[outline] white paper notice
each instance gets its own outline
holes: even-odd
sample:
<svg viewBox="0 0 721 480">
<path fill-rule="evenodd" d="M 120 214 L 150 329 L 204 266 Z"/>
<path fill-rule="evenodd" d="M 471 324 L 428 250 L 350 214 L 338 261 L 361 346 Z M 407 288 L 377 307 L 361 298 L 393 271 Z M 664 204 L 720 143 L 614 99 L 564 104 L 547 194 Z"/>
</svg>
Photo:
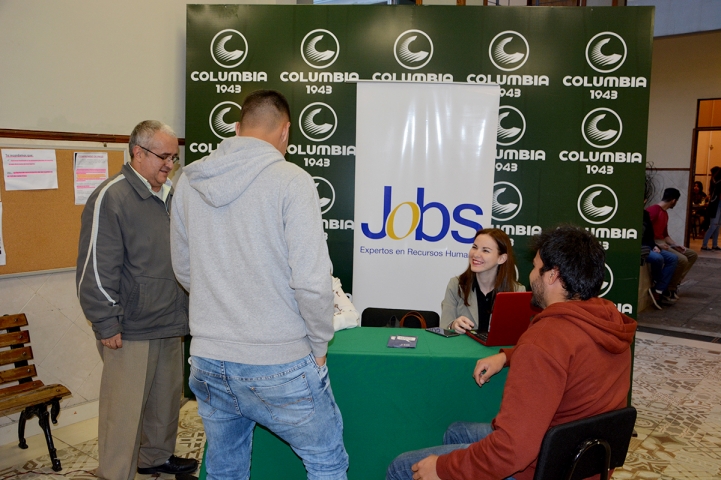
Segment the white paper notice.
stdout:
<svg viewBox="0 0 721 480">
<path fill-rule="evenodd" d="M 58 189 L 57 168 L 55 150 L 36 150 L 2 149 L 2 156 L 6 191 L 18 190 Z"/>
<path fill-rule="evenodd" d="M 0 202 L 0 266 L 2 266 L 6 265 L 6 254 L 4 245 L 3 241 L 2 218 L 2 202 Z"/>
<path fill-rule="evenodd" d="M 74 179 L 75 201 L 75 205 L 84 205 L 92 193 L 102 182 L 108 178 L 108 155 L 104 152 L 74 152 Z"/>
</svg>

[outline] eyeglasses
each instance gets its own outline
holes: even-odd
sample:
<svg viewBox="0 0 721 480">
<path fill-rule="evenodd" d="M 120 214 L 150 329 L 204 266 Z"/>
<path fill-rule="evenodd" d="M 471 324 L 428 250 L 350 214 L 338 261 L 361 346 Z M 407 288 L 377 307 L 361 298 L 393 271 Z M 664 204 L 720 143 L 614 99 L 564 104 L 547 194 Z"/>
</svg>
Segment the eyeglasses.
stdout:
<svg viewBox="0 0 721 480">
<path fill-rule="evenodd" d="M 173 164 L 177 164 L 178 163 L 180 159 L 178 155 L 164 154 L 160 155 L 140 145 L 136 145 L 146 151 L 152 154 L 160 159 L 165 162 L 169 160 L 171 160 Z"/>
</svg>

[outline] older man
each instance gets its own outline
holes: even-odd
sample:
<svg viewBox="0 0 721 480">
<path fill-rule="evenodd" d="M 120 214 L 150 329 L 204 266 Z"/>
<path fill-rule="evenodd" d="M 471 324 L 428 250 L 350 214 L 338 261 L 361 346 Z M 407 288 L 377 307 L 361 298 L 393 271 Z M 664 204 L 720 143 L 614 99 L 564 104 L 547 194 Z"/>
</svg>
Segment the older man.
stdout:
<svg viewBox="0 0 721 480">
<path fill-rule="evenodd" d="M 397 457 L 388 469 L 387 480 L 495 480 L 502 479 L 531 480 L 534 476 L 538 454 L 543 437 L 550 427 L 625 407 L 630 386 L 631 358 L 630 347 L 636 327 L 635 321 L 617 311 L 615 304 L 597 297 L 603 281 L 605 253 L 597 239 L 583 229 L 567 226 L 545 232 L 535 239 L 536 253 L 530 278 L 534 304 L 544 310 L 535 316 L 531 325 L 519 340 L 516 347 L 477 362 L 473 377 L 480 386 L 506 365 L 510 366 L 500 411 L 491 424 L 461 422 L 452 424 L 445 434 L 442 446 L 406 453 Z"/>
<path fill-rule="evenodd" d="M 224 140 L 211 155 L 188 166 L 179 180 L 171 227 L 173 266 L 179 281 L 190 290 L 191 362 L 190 387 L 196 395 L 208 442 L 207 473 L 214 479 L 248 478 L 253 429 L 258 422 L 289 443 L 303 461 L 310 479 L 345 479 L 349 459 L 343 445 L 341 415 L 332 395 L 326 362 L 327 343 L 333 336 L 334 303 L 330 272 L 331 265 L 323 232 L 317 191 L 310 175 L 284 158 L 288 142 L 290 113 L 287 101 L 278 91 L 260 90 L 245 97 L 236 137 Z"/>
<path fill-rule="evenodd" d="M 131 163 L 123 166 L 120 172 L 102 183 L 91 195 L 83 211 L 76 276 L 80 304 L 95 333 L 99 352 L 104 363 L 100 389 L 98 438 L 99 448 L 99 467 L 95 475 L 110 480 L 130 480 L 138 473 L 188 473 L 197 469 L 197 460 L 174 457 L 183 377 L 181 337 L 188 333 L 187 295 L 175 280 L 170 258 L 169 213 L 173 190 L 167 176 L 178 159 L 178 141 L 171 128 L 157 121 L 144 121 L 137 125 L 131 135 L 129 145 Z"/>
</svg>

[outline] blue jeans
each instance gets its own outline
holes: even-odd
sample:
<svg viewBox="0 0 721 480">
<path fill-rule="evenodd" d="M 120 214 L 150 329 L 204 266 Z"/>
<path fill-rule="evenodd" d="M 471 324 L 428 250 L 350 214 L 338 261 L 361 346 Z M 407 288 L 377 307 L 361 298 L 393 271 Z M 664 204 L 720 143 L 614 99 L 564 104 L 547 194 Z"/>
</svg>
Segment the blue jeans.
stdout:
<svg viewBox="0 0 721 480">
<path fill-rule="evenodd" d="M 483 423 L 457 422 L 449 426 L 444 435 L 442 446 L 432 447 L 404 453 L 399 456 L 392 462 L 387 471 L 386 480 L 412 480 L 413 474 L 410 466 L 431 455 L 441 455 L 449 453 L 455 450 L 467 448 L 471 444 L 477 442 L 489 435 L 493 430 L 490 424 Z M 505 480 L 514 480 L 511 476 Z"/>
<path fill-rule="evenodd" d="M 653 251 L 650 252 L 646 260 L 651 266 L 653 280 L 655 284 L 654 288 L 659 291 L 663 292 L 667 289 L 675 271 L 678 261 L 678 257 L 674 254 L 665 250 L 661 250 L 659 254 Z"/>
<path fill-rule="evenodd" d="M 348 467 L 348 457 L 343 444 L 343 426 L 341 414 L 332 394 L 327 366 L 319 367 L 311 355 L 291 363 L 278 365 L 251 365 L 220 361 L 196 356 L 191 357 L 190 387 L 197 398 L 199 415 L 202 419 L 208 442 L 206 465 L 208 479 L 249 479 L 253 428 L 258 423 L 266 427 L 289 444 L 302 459 L 310 480 L 345 480 Z"/>
<path fill-rule="evenodd" d="M 708 240 L 713 237 L 712 242 L 712 247 L 718 247 L 718 242 L 719 232 L 721 221 L 721 204 L 720 202 L 713 217 L 711 220 L 708 228 L 703 238 L 702 247 L 707 247 Z"/>
</svg>

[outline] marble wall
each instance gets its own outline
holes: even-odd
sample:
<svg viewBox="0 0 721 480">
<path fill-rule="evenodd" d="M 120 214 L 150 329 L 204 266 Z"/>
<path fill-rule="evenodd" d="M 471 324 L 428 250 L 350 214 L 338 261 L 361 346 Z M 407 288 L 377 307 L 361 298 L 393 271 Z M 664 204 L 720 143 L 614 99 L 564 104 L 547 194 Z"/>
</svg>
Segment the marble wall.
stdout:
<svg viewBox="0 0 721 480">
<path fill-rule="evenodd" d="M 75 292 L 75 270 L 16 277 L 0 278 L 0 315 L 26 313 L 32 348 L 39 379 L 46 384 L 61 383 L 73 393 L 61 402 L 61 413 L 70 407 L 98 400 L 102 365 L 91 326 L 84 316 Z M 0 427 L 17 422 L 20 413 L 0 418 Z"/>
</svg>

